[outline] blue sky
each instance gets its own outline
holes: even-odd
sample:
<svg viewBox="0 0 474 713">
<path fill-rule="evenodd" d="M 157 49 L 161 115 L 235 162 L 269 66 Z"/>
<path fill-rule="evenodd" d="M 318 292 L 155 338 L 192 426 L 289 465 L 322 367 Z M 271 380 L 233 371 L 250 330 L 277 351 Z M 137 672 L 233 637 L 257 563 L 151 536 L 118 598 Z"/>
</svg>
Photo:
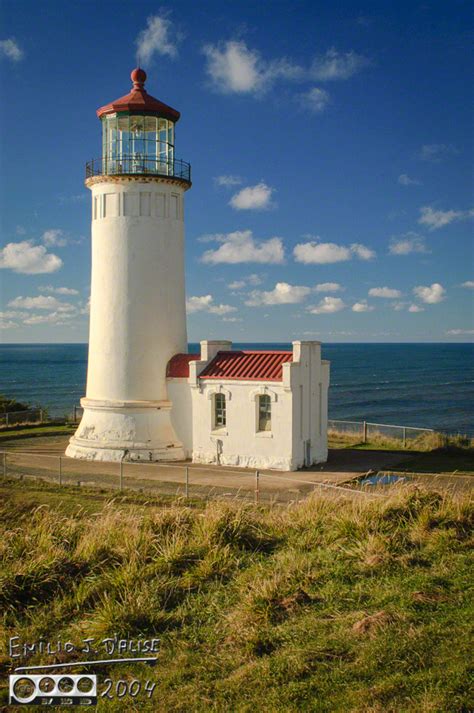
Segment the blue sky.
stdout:
<svg viewBox="0 0 474 713">
<path fill-rule="evenodd" d="M 83 184 L 85 161 L 100 155 L 101 131 L 95 108 L 130 91 L 129 75 L 139 48 L 150 94 L 182 111 L 176 138 L 176 155 L 192 163 L 193 187 L 186 195 L 186 261 L 189 340 L 223 337 L 239 341 L 290 341 L 297 338 L 339 342 L 469 341 L 474 335 L 473 304 L 472 89 L 472 6 L 470 2 L 246 2 L 176 1 L 165 6 L 154 2 L 16 2 L 6 0 L 1 9 L 0 65 L 3 101 L 1 108 L 1 305 L 3 342 L 87 342 L 90 271 L 90 196 Z"/>
</svg>

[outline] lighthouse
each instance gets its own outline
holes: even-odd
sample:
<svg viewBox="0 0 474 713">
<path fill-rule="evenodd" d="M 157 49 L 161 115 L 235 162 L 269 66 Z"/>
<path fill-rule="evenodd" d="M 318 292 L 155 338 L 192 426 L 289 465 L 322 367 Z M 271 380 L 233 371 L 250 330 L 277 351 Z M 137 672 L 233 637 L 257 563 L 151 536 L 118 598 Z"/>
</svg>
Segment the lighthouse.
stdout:
<svg viewBox="0 0 474 713">
<path fill-rule="evenodd" d="M 92 193 L 92 266 L 89 345 L 86 397 L 81 400 L 83 411 L 82 420 L 66 451 L 67 456 L 88 460 L 119 461 L 123 459 L 154 461 L 184 459 L 184 449 L 173 425 L 172 407 L 167 388 L 167 364 L 174 355 L 187 352 L 184 270 L 184 194 L 191 186 L 190 164 L 175 158 L 175 128 L 180 116 L 178 111 L 151 96 L 145 88 L 146 73 L 138 67 L 131 72 L 133 86 L 128 94 L 98 109 L 97 113 L 102 129 L 102 156 L 86 164 L 86 185 Z"/>
</svg>

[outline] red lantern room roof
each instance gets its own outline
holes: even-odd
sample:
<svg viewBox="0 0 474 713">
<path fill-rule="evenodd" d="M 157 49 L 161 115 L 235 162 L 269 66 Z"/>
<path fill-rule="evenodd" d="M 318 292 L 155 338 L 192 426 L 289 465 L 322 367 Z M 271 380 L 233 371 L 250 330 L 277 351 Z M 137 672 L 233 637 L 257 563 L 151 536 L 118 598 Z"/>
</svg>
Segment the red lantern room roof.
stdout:
<svg viewBox="0 0 474 713">
<path fill-rule="evenodd" d="M 100 118 L 107 114 L 125 112 L 155 114 L 160 117 L 168 119 L 174 122 L 178 121 L 181 113 L 148 94 L 144 87 L 147 76 L 145 71 L 141 68 L 137 68 L 132 71 L 131 76 L 133 86 L 130 93 L 102 107 L 97 110 L 97 116 Z"/>
</svg>

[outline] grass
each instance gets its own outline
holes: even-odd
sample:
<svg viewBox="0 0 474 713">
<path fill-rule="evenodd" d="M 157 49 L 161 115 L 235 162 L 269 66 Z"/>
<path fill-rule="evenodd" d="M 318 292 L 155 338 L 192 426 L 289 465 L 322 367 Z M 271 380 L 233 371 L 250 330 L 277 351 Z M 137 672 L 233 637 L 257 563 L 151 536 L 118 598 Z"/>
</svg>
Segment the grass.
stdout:
<svg viewBox="0 0 474 713">
<path fill-rule="evenodd" d="M 397 469 L 410 472 L 451 473 L 474 474 L 474 440 L 460 435 L 454 436 L 448 436 L 438 433 L 425 433 L 414 439 L 407 440 L 405 449 L 401 439 L 388 437 L 380 433 L 371 433 L 367 443 L 357 442 L 361 435 L 331 431 L 328 434 L 330 448 L 340 448 L 362 450 L 375 450 L 398 451 L 404 454 L 412 453 L 413 457 L 408 460 L 403 459 Z"/>
<path fill-rule="evenodd" d="M 470 652 L 472 533 L 474 509 L 466 494 L 456 497 L 405 487 L 395 488 L 387 498 L 350 500 L 318 495 L 288 509 L 217 502 L 187 505 L 134 494 L 112 500 L 107 492 L 63 490 L 50 485 L 12 481 L 1 485 L 0 528 L 1 585 L 0 590 L 0 635 L 5 645 L 11 635 L 31 642 L 40 638 L 78 641 L 83 637 L 160 637 L 159 665 L 156 670 L 127 665 L 99 672 L 112 678 L 152 678 L 158 681 L 156 698 L 99 702 L 98 711 L 252 711 L 381 712 L 466 712 L 474 708 L 470 686 Z M 1 682 L 5 681 L 10 662 L 6 655 L 0 658 Z"/>
<path fill-rule="evenodd" d="M 74 433 L 78 425 L 64 424 L 50 424 L 48 425 L 35 426 L 33 425 L 25 426 L 0 430 L 0 445 L 5 444 L 11 440 L 34 438 L 49 436 L 66 435 Z"/>
</svg>

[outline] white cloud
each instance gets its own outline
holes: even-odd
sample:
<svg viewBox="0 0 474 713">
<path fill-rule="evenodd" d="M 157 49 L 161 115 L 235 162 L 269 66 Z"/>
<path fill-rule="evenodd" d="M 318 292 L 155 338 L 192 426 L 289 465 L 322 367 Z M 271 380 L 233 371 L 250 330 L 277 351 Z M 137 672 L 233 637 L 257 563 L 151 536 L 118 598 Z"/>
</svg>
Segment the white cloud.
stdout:
<svg viewBox="0 0 474 713">
<path fill-rule="evenodd" d="M 316 305 L 308 308 L 308 311 L 312 314 L 329 314 L 337 312 L 347 307 L 341 298 L 337 297 L 326 296 Z"/>
<path fill-rule="evenodd" d="M 257 50 L 250 49 L 244 41 L 231 40 L 213 45 L 209 44 L 202 49 L 206 59 L 206 72 L 211 81 L 211 86 L 216 90 L 223 93 L 261 93 L 280 80 L 301 82 L 308 81 L 329 81 L 349 78 L 368 64 L 368 60 L 354 52 L 340 53 L 331 48 L 325 55 L 315 58 L 309 67 L 303 67 L 284 57 L 269 61 L 265 60 Z"/>
<path fill-rule="evenodd" d="M 359 313 L 372 311 L 375 309 L 374 306 L 369 305 L 367 301 L 368 300 L 362 300 L 360 301 L 355 303 L 352 307 L 352 311 Z"/>
<path fill-rule="evenodd" d="M 59 301 L 56 297 L 41 295 L 34 297 L 26 297 L 20 296 L 12 300 L 8 304 L 9 307 L 29 310 L 36 309 L 55 310 L 59 312 L 70 312 L 76 309 L 72 304 Z"/>
<path fill-rule="evenodd" d="M 249 306 L 275 305 L 286 304 L 297 304 L 304 300 L 311 292 L 311 288 L 304 286 L 297 286 L 291 285 L 285 282 L 280 282 L 276 284 L 274 289 L 270 291 L 259 291 L 255 290 L 250 293 L 248 300 L 244 303 Z"/>
<path fill-rule="evenodd" d="M 257 274 L 254 273 L 245 278 L 248 284 L 254 286 L 260 285 L 262 282 L 262 278 Z"/>
<path fill-rule="evenodd" d="M 451 329 L 446 332 L 447 333 L 445 334 L 458 336 L 463 335 L 474 335 L 474 329 Z"/>
<path fill-rule="evenodd" d="M 227 187 L 231 187 L 242 184 L 242 180 L 240 177 L 233 175 L 222 175 L 214 178 L 214 182 L 219 186 Z"/>
<path fill-rule="evenodd" d="M 330 97 L 328 92 L 318 87 L 313 87 L 313 88 L 299 95 L 299 100 L 302 107 L 307 109 L 313 113 L 322 113 L 330 102 Z"/>
<path fill-rule="evenodd" d="M 398 301 L 391 304 L 392 308 L 396 311 L 401 311 L 408 307 L 409 303 L 404 301 Z"/>
<path fill-rule="evenodd" d="M 255 274 L 251 274 L 244 278 L 243 279 L 234 281 L 228 284 L 228 288 L 232 290 L 240 290 L 249 285 L 254 286 L 261 284 L 262 280 L 259 275 Z"/>
<path fill-rule="evenodd" d="M 236 317 L 223 317 L 222 320 L 223 322 L 234 323 L 241 322 L 243 321 L 242 318 Z"/>
<path fill-rule="evenodd" d="M 204 296 L 192 296 L 186 300 L 186 310 L 188 314 L 191 314 L 200 311 L 208 311 L 209 306 L 213 303 L 213 296 L 209 294 Z"/>
<path fill-rule="evenodd" d="M 370 260 L 374 258 L 376 254 L 373 250 L 361 244 L 355 243 L 350 246 L 353 253 L 359 258 L 363 260 Z"/>
<path fill-rule="evenodd" d="M 296 261 L 306 264 L 327 264 L 350 260 L 351 256 L 351 252 L 349 248 L 332 243 L 319 243 L 313 242 L 297 244 L 294 249 L 293 253 Z"/>
<path fill-rule="evenodd" d="M 0 330 L 10 329 L 13 328 L 17 328 L 19 325 L 15 322 L 11 320 L 5 320 L 0 317 Z"/>
<path fill-rule="evenodd" d="M 430 231 L 444 227 L 455 221 L 462 220 L 474 217 L 474 209 L 463 211 L 447 210 L 449 211 L 437 210 L 434 209 L 430 206 L 422 206 L 420 210 L 421 215 L 417 223 L 427 226 Z"/>
<path fill-rule="evenodd" d="M 325 243 L 317 242 L 319 238 L 315 240 L 307 243 L 296 244 L 293 253 L 296 261 L 307 264 L 328 264 L 350 260 L 353 255 L 361 259 L 367 260 L 371 259 L 375 256 L 375 252 L 361 244 L 355 243 L 348 247 L 332 243 Z"/>
<path fill-rule="evenodd" d="M 237 193 L 233 195 L 229 203 L 234 209 L 241 210 L 261 210 L 268 209 L 271 205 L 271 198 L 274 190 L 262 181 L 254 186 L 249 186 L 242 189 Z"/>
<path fill-rule="evenodd" d="M 461 287 L 470 289 L 474 289 L 474 281 L 470 280 L 461 284 Z"/>
<path fill-rule="evenodd" d="M 273 237 L 268 240 L 259 242 L 255 241 L 251 230 L 237 231 L 231 233 L 214 235 L 212 239 L 221 243 L 220 247 L 215 250 L 209 250 L 204 253 L 202 257 L 202 262 L 210 264 L 219 264 L 223 263 L 234 264 L 249 262 L 276 264 L 280 264 L 284 262 L 284 251 L 282 239 L 278 237 Z"/>
<path fill-rule="evenodd" d="M 421 159 L 429 162 L 438 163 L 442 161 L 447 157 L 458 154 L 459 152 L 457 148 L 451 144 L 429 144 L 422 146 L 419 154 Z"/>
<path fill-rule="evenodd" d="M 413 289 L 413 293 L 420 299 L 424 302 L 430 304 L 435 304 L 441 302 L 445 298 L 446 290 L 440 283 L 434 283 L 430 286 L 418 286 Z"/>
<path fill-rule="evenodd" d="M 163 56 L 176 57 L 178 53 L 177 47 L 180 40 L 180 36 L 174 32 L 173 23 L 163 15 L 148 16 L 146 29 L 142 30 L 137 37 L 135 43 L 137 47 L 137 61 L 140 66 L 141 63 L 148 64 L 152 59 L 154 54 L 158 54 Z"/>
<path fill-rule="evenodd" d="M 44 244 L 48 247 L 63 247 L 67 244 L 67 240 L 64 233 L 61 229 L 49 229 L 44 232 L 42 236 L 42 240 Z"/>
<path fill-rule="evenodd" d="M 9 311 L 4 311 L 0 312 L 0 319 L 6 319 L 4 320 L 13 319 L 22 319 L 30 315 L 26 312 L 23 312 L 15 310 L 11 310 Z"/>
<path fill-rule="evenodd" d="M 402 293 L 397 289 L 390 288 L 385 286 L 386 287 L 381 287 L 371 288 L 369 291 L 369 296 L 377 297 L 382 298 L 396 298 L 400 297 Z"/>
<path fill-rule="evenodd" d="M 340 291 L 344 289 L 339 283 L 331 282 L 321 283 L 317 284 L 314 288 L 316 292 L 335 292 Z"/>
<path fill-rule="evenodd" d="M 404 186 L 417 185 L 422 185 L 422 182 L 416 179 L 411 178 L 406 174 L 401 174 L 398 178 L 398 182 L 399 184 Z"/>
<path fill-rule="evenodd" d="M 32 241 L 23 241 L 18 243 L 8 243 L 4 248 L 0 250 L 0 268 L 11 269 L 15 272 L 25 274 L 41 274 L 54 272 L 61 268 L 63 262 L 56 254 L 48 253 L 44 246 L 35 246 Z"/>
<path fill-rule="evenodd" d="M 389 253 L 393 255 L 406 255 L 414 253 L 428 253 L 423 237 L 412 231 L 410 231 L 405 234 L 398 236 L 393 236 L 391 239 L 389 249 Z"/>
<path fill-rule="evenodd" d="M 237 308 L 230 305 L 222 304 L 215 304 L 213 296 L 209 294 L 202 296 L 193 296 L 187 299 L 186 304 L 186 309 L 188 314 L 192 314 L 198 312 L 206 312 L 220 316 L 237 311 Z"/>
<path fill-rule="evenodd" d="M 224 315 L 232 312 L 236 312 L 237 308 L 233 306 L 225 304 L 220 304 L 214 305 L 214 304 L 210 306 L 208 311 L 212 314 L 220 315 Z"/>
<path fill-rule="evenodd" d="M 78 295 L 79 291 L 73 288 L 61 287 L 54 287 L 51 285 L 44 286 L 40 286 L 38 289 L 39 291 L 51 294 L 71 295 Z"/>
<path fill-rule="evenodd" d="M 257 51 L 249 49 L 244 41 L 229 41 L 216 45 L 207 45 L 202 49 L 207 60 L 206 71 L 215 89 L 224 93 L 246 93 L 258 91 L 263 88 L 266 83 L 266 71 L 262 59 Z"/>
<path fill-rule="evenodd" d="M 314 79 L 322 81 L 345 80 L 351 77 L 369 64 L 368 59 L 352 51 L 345 53 L 340 53 L 334 48 L 330 48 L 325 55 L 318 57 L 314 59 L 310 71 L 311 75 Z"/>
<path fill-rule="evenodd" d="M 62 312 L 53 312 L 43 315 L 32 315 L 26 318 L 23 322 L 26 325 L 52 324 L 57 326 L 67 324 L 77 316 L 74 314 L 69 314 Z"/>
<path fill-rule="evenodd" d="M 416 313 L 423 312 L 424 310 L 424 308 L 420 306 L 415 304 L 411 304 L 408 309 L 408 312 L 412 313 Z"/>
<path fill-rule="evenodd" d="M 263 92 L 279 79 L 292 81 L 310 78 L 307 71 L 285 58 L 277 59 L 269 62 L 263 59 L 258 51 L 248 48 L 244 41 L 230 41 L 205 46 L 203 50 L 206 60 L 206 71 L 211 81 L 213 88 L 222 93 L 256 93 Z"/>
<path fill-rule="evenodd" d="M 0 41 L 0 55 L 15 62 L 18 62 L 22 60 L 24 56 L 24 53 L 14 38 L 8 38 Z"/>
</svg>

